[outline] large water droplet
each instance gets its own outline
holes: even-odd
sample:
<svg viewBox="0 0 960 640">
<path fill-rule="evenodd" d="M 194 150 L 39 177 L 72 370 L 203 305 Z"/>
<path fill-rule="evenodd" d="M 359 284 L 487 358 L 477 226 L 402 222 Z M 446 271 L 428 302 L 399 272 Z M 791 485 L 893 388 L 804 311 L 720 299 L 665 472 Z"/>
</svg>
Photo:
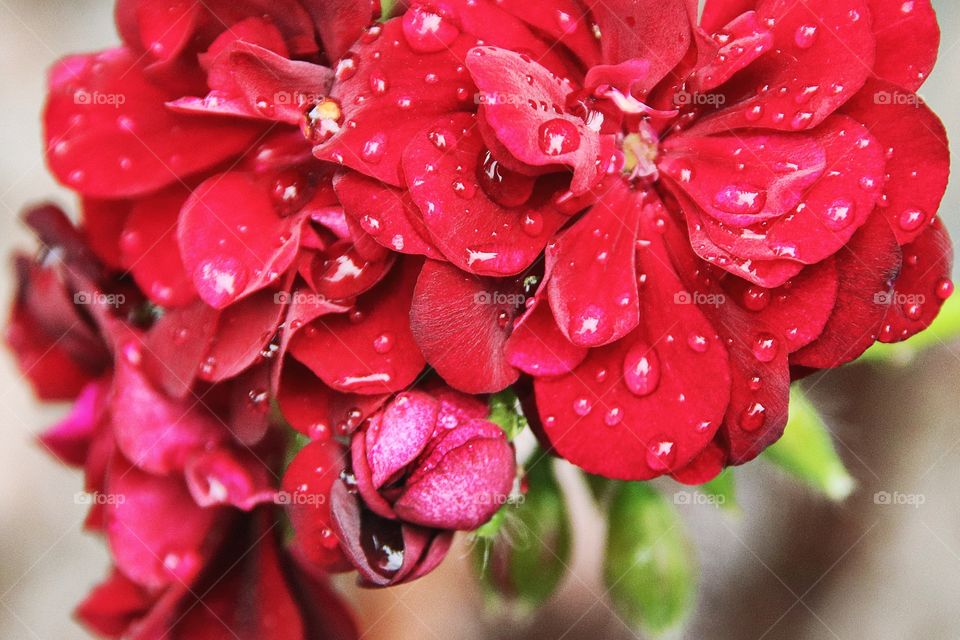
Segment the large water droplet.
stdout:
<svg viewBox="0 0 960 640">
<path fill-rule="evenodd" d="M 373 340 L 373 350 L 380 354 L 385 354 L 391 351 L 395 342 L 392 334 L 388 333 L 383 333 Z"/>
<path fill-rule="evenodd" d="M 716 208 L 728 213 L 742 215 L 751 215 L 761 212 L 766 202 L 766 193 L 755 188 L 741 185 L 728 185 L 716 193 L 713 203 Z"/>
<path fill-rule="evenodd" d="M 404 14 L 402 25 L 404 35 L 407 42 L 413 50 L 426 53 L 442 51 L 449 48 L 459 35 L 460 31 L 447 10 L 437 10 L 421 4 L 416 4 Z"/>
<path fill-rule="evenodd" d="M 794 35 L 795 44 L 802 49 L 807 49 L 813 46 L 816 40 L 818 28 L 816 25 L 806 24 L 798 27 Z"/>
<path fill-rule="evenodd" d="M 591 413 L 593 406 L 591 401 L 587 397 L 582 397 L 574 400 L 573 407 L 574 413 L 581 417 L 585 417 Z"/>
<path fill-rule="evenodd" d="M 364 146 L 361 153 L 363 160 L 371 164 L 377 164 L 382 160 L 386 152 L 386 135 L 383 133 L 377 133 L 365 142 Z"/>
<path fill-rule="evenodd" d="M 560 118 L 555 118 L 543 123 L 539 129 L 539 147 L 547 156 L 558 156 L 574 152 L 580 147 L 581 137 L 577 127 L 570 121 Z"/>
<path fill-rule="evenodd" d="M 911 232 L 919 229 L 926 223 L 926 213 L 920 209 L 914 208 L 908 208 L 901 213 L 898 220 L 899 226 L 905 231 Z"/>
<path fill-rule="evenodd" d="M 828 207 L 825 213 L 825 221 L 828 227 L 833 230 L 838 231 L 843 229 L 850 225 L 854 217 L 855 206 L 853 202 L 845 198 L 840 198 L 831 203 Z"/>
<path fill-rule="evenodd" d="M 656 438 L 647 445 L 646 462 L 651 469 L 657 472 L 664 472 L 669 470 L 673 465 L 676 458 L 676 447 L 673 441 L 663 438 Z"/>
<path fill-rule="evenodd" d="M 752 346 L 752 351 L 754 356 L 758 361 L 766 363 L 771 361 L 776 357 L 779 350 L 779 344 L 777 338 L 770 334 L 766 333 L 760 333 L 754 339 Z"/>
<path fill-rule="evenodd" d="M 766 415 L 766 409 L 760 402 L 753 402 L 744 409 L 739 418 L 739 424 L 742 429 L 749 432 L 755 431 L 762 427 L 765 421 Z"/>
<path fill-rule="evenodd" d="M 624 381 L 629 390 L 637 396 L 645 396 L 654 392 L 658 387 L 661 373 L 658 358 L 655 350 L 642 343 L 637 343 L 627 353 L 624 360 Z"/>
<path fill-rule="evenodd" d="M 248 282 L 248 275 L 245 267 L 236 259 L 230 256 L 221 256 L 205 260 L 198 265 L 194 274 L 194 280 L 198 290 L 204 300 L 213 306 L 220 307 L 230 302 L 243 292 Z"/>
</svg>

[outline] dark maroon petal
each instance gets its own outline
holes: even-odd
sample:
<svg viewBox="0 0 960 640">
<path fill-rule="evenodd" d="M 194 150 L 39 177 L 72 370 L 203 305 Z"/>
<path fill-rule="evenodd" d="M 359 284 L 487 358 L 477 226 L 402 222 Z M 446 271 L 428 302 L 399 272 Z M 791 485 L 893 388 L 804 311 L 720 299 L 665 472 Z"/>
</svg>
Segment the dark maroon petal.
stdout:
<svg viewBox="0 0 960 640">
<path fill-rule="evenodd" d="M 312 565 L 321 568 L 338 567 L 344 560 L 337 537 L 332 528 L 330 493 L 334 484 L 340 484 L 339 478 L 344 466 L 343 451 L 335 441 L 309 443 L 296 455 L 284 474 L 280 497 L 286 508 L 294 533 L 294 545 L 301 557 Z"/>
<path fill-rule="evenodd" d="M 113 269 L 119 270 L 123 269 L 121 257 L 120 239 L 132 206 L 129 201 L 103 200 L 88 198 L 82 200 L 82 225 L 85 239 L 87 244 L 101 262 Z"/>
<path fill-rule="evenodd" d="M 348 219 L 354 222 L 380 245 L 397 252 L 441 259 L 441 254 L 432 244 L 419 212 L 411 199 L 408 191 L 398 189 L 356 173 L 346 172 L 338 175 L 334 181 L 336 191 Z"/>
<path fill-rule="evenodd" d="M 587 355 L 588 349 L 575 345 L 569 341 L 557 325 L 552 312 L 546 300 L 536 299 L 523 316 L 518 320 L 510 337 L 504 347 L 508 362 L 514 367 L 528 374 L 536 376 L 547 376 L 567 374 L 579 365 Z"/>
<path fill-rule="evenodd" d="M 120 241 L 121 259 L 124 265 L 132 274 L 138 285 L 152 301 L 166 308 L 183 306 L 196 298 L 197 294 L 190 276 L 185 272 L 177 240 L 177 222 L 181 208 L 189 193 L 178 186 L 155 196 L 139 200 L 133 207 L 126 221 Z"/>
<path fill-rule="evenodd" d="M 886 152 L 885 181 L 878 181 L 873 187 L 882 191 L 883 195 L 878 203 L 901 245 L 911 242 L 921 234 L 938 210 L 947 185 L 950 168 L 950 160 L 947 136 L 943 124 L 919 97 L 892 84 L 872 79 L 843 109 L 845 113 L 865 125 Z"/>
<path fill-rule="evenodd" d="M 214 336 L 200 372 L 201 379 L 209 381 L 218 382 L 235 376 L 257 361 L 266 346 L 273 338 L 284 311 L 283 295 L 272 288 L 258 292 L 224 309 L 219 318 Z"/>
<path fill-rule="evenodd" d="M 460 34 L 449 46 L 438 51 L 423 52 L 412 47 L 403 31 L 403 20 L 397 19 L 369 28 L 359 41 L 339 63 L 331 101 L 324 103 L 313 119 L 308 115 L 309 131 L 322 134 L 312 136 L 318 158 L 343 164 L 363 174 L 395 186 L 403 185 L 400 173 L 401 155 L 410 139 L 439 116 L 452 112 L 474 109 L 475 90 L 466 71 L 457 72 L 475 39 Z M 389 46 L 389 56 L 383 56 L 384 46 Z"/>
<path fill-rule="evenodd" d="M 271 364 L 266 362 L 250 368 L 234 380 L 230 389 L 230 410 L 227 425 L 232 435 L 238 442 L 247 447 L 255 446 L 263 440 L 272 425 L 270 393 Z"/>
<path fill-rule="evenodd" d="M 202 299 L 215 308 L 222 309 L 236 300 L 276 282 L 296 257 L 303 219 L 300 215 L 282 216 L 266 188 L 251 175 L 236 172 L 221 174 L 207 180 L 196 189 L 184 205 L 179 223 L 178 236 L 183 261 Z"/>
<path fill-rule="evenodd" d="M 427 394 L 420 392 L 413 391 L 399 394 L 386 408 L 377 420 L 372 421 L 364 433 L 366 445 L 366 459 L 370 468 L 373 485 L 379 489 L 399 471 L 412 462 L 425 448 L 436 427 L 439 407 L 437 401 Z"/>
<path fill-rule="evenodd" d="M 898 342 L 907 339 L 925 329 L 934 321 L 944 301 L 953 293 L 954 287 L 950 278 L 953 259 L 952 243 L 942 222 L 938 217 L 912 242 L 902 246 L 903 256 L 903 266 L 894 286 L 892 295 L 884 302 L 889 306 L 879 338 L 881 342 Z"/>
<path fill-rule="evenodd" d="M 112 638 L 122 638 L 132 624 L 147 613 L 153 604 L 153 599 L 148 592 L 117 570 L 113 570 L 110 576 L 94 588 L 77 607 L 75 615 L 84 625 L 99 635 Z"/>
<path fill-rule="evenodd" d="M 727 463 L 727 455 L 723 449 L 715 443 L 711 443 L 692 461 L 685 467 L 670 474 L 674 479 L 682 484 L 695 486 L 704 484 L 712 480 L 722 472 Z"/>
<path fill-rule="evenodd" d="M 581 118 L 566 113 L 564 109 L 568 95 L 574 88 L 569 80 L 556 76 L 530 57 L 504 49 L 487 46 L 471 49 L 465 63 L 479 90 L 483 114 L 501 142 L 514 157 L 526 164 L 537 166 L 565 165 L 573 170 L 572 191 L 576 194 L 584 193 L 601 178 L 602 151 L 599 132 Z"/>
<path fill-rule="evenodd" d="M 178 400 L 167 397 L 152 387 L 138 366 L 141 356 L 138 347 L 131 343 L 124 348 L 124 353 L 118 360 L 114 383 L 114 395 L 111 409 L 117 446 L 138 468 L 161 475 L 181 470 L 191 456 L 223 441 L 227 431 L 194 397 Z"/>
<path fill-rule="evenodd" d="M 535 261 L 552 235 L 568 219 L 550 206 L 523 200 L 505 205 L 495 199 L 492 187 L 484 188 L 486 183 L 481 174 L 486 149 L 471 115 L 459 114 L 435 122 L 413 139 L 404 155 L 403 167 L 412 197 L 434 244 L 444 256 L 460 269 L 480 275 L 505 276 L 520 273 Z M 521 180 L 532 182 L 528 177 Z"/>
<path fill-rule="evenodd" d="M 857 92 L 870 74 L 875 54 L 875 42 L 866 0 L 850 0 L 841 4 L 830 0 L 809 0 L 799 3 L 782 0 L 760 0 L 756 9 L 761 22 L 769 25 L 774 35 L 774 52 L 765 56 L 752 66 L 744 81 L 749 83 L 747 97 L 696 125 L 703 130 L 716 131 L 747 127 L 759 127 L 783 130 L 803 130 L 815 127 Z"/>
<path fill-rule="evenodd" d="M 124 197 L 150 192 L 243 152 L 253 140 L 257 130 L 249 125 L 204 117 L 177 115 L 163 105 L 171 97 L 147 82 L 134 54 L 123 49 L 113 49 L 91 56 L 65 58 L 52 70 L 45 119 L 49 166 L 63 183 L 83 194 L 96 197 Z"/>
<path fill-rule="evenodd" d="M 158 589 L 178 581 L 188 582 L 201 568 L 214 540 L 211 533 L 219 513 L 219 509 L 205 509 L 196 505 L 182 480 L 174 477 L 164 478 L 151 475 L 116 457 L 111 465 L 108 484 L 107 535 L 113 557 L 119 569 L 131 580 L 149 589 Z"/>
<path fill-rule="evenodd" d="M 573 344 L 585 347 L 594 347 L 612 343 L 634 330 L 640 320 L 636 271 L 636 234 L 642 204 L 640 195 L 629 190 L 623 182 L 618 181 L 580 221 L 564 232 L 546 251 L 547 271 L 550 275 L 547 283 L 550 305 L 559 328 Z"/>
<path fill-rule="evenodd" d="M 868 0 L 876 42 L 876 58 L 873 69 L 875 75 L 914 92 L 924 83 L 935 63 L 940 41 L 940 31 L 936 15 L 930 0 Z"/>
<path fill-rule="evenodd" d="M 696 304 L 676 304 L 690 295 L 671 266 L 656 221 L 663 212 L 652 206 L 644 208 L 638 268 L 644 283 L 640 296 L 640 323 L 633 332 L 617 343 L 591 350 L 586 360 L 569 375 L 535 380 L 537 406 L 547 437 L 559 455 L 588 471 L 609 477 L 634 480 L 647 479 L 685 467 L 712 441 L 728 405 L 731 384 L 728 356 L 715 330 Z"/>
<path fill-rule="evenodd" d="M 357 495 L 349 490 L 343 482 L 334 482 L 330 491 L 330 502 L 331 524 L 349 562 L 354 566 L 365 583 L 371 586 L 386 586 L 402 578 L 401 571 L 405 564 L 416 564 L 416 549 L 408 549 L 406 543 L 411 536 L 404 536 L 400 523 L 382 518 L 364 508 Z M 421 551 L 426 540 L 420 540 Z"/>
<path fill-rule="evenodd" d="M 106 381 L 95 381 L 86 385 L 77 397 L 68 415 L 41 435 L 39 439 L 42 444 L 59 459 L 66 464 L 82 467 L 86 459 L 95 429 L 102 418 L 110 387 Z"/>
<path fill-rule="evenodd" d="M 819 338 L 808 346 L 791 355 L 790 364 L 816 369 L 834 368 L 859 357 L 878 337 L 887 309 L 885 303 L 893 294 L 893 285 L 901 265 L 901 251 L 890 227 L 880 215 L 873 215 L 846 246 L 837 254 L 836 263 L 839 285 L 834 311 Z"/>
<path fill-rule="evenodd" d="M 412 297 L 420 267 L 419 260 L 408 258 L 399 263 L 385 280 L 359 300 L 351 314 L 321 317 L 296 334 L 290 345 L 290 354 L 313 370 L 327 385 L 339 391 L 372 395 L 400 391 L 414 381 L 424 367 L 425 362 L 411 332 L 408 321 Z"/>
<path fill-rule="evenodd" d="M 186 396 L 192 387 L 215 335 L 219 312 L 197 299 L 192 305 L 166 311 L 144 336 L 142 354 L 144 371 L 154 384 L 168 395 L 178 398 Z"/>
<path fill-rule="evenodd" d="M 516 381 L 519 373 L 507 362 L 504 351 L 520 295 L 498 281 L 466 274 L 450 264 L 427 260 L 418 280 L 410 313 L 411 330 L 426 360 L 450 386 L 468 393 L 487 393 L 499 391 Z"/>
<path fill-rule="evenodd" d="M 229 115 L 269 120 L 298 126 L 306 108 L 328 93 L 333 79 L 333 72 L 325 67 L 308 62 L 290 60 L 265 48 L 245 42 L 236 42 L 213 61 L 207 78 L 211 91 L 204 98 L 181 98 L 168 104 L 174 111 Z"/>
<path fill-rule="evenodd" d="M 185 471 L 185 478 L 190 492 L 197 504 L 203 507 L 222 505 L 230 505 L 249 512 L 259 504 L 275 502 L 276 491 L 271 485 L 276 479 L 267 465 L 249 450 L 234 452 L 224 447 L 197 455 L 188 462 Z"/>
<path fill-rule="evenodd" d="M 593 14 L 601 35 L 600 40 L 604 63 L 613 64 L 635 58 L 648 60 L 651 65 L 651 77 L 662 78 L 682 60 L 690 47 L 692 25 L 690 12 L 691 6 L 687 0 L 606 0 L 593 6 Z"/>
</svg>

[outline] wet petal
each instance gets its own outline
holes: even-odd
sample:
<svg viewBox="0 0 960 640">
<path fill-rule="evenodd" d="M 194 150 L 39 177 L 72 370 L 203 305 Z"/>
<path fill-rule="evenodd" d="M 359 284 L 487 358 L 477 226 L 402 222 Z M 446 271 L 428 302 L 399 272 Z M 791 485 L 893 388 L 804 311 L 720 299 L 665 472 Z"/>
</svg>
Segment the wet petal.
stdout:
<svg viewBox="0 0 960 640">
<path fill-rule="evenodd" d="M 228 307 L 220 314 L 216 331 L 200 371 L 200 377 L 206 381 L 217 382 L 234 377 L 256 362 L 269 342 L 273 339 L 284 310 L 283 296 L 274 289 L 265 289 Z"/>
<path fill-rule="evenodd" d="M 407 392 L 397 396 L 386 408 L 378 420 L 372 422 L 365 432 L 366 446 L 366 458 L 371 469 L 373 485 L 379 489 L 396 473 L 414 460 L 422 451 L 433 434 L 436 426 L 438 414 L 438 403 L 428 394 L 417 392 Z"/>
<path fill-rule="evenodd" d="M 587 355 L 588 349 L 575 345 L 569 341 L 557 325 L 548 303 L 545 299 L 537 299 L 517 322 L 513 331 L 504 348 L 508 362 L 513 366 L 530 375 L 539 376 L 549 376 L 567 374 L 579 365 Z"/>
<path fill-rule="evenodd" d="M 190 492 L 197 504 L 203 507 L 219 505 L 231 505 L 245 511 L 250 511 L 259 504 L 275 502 L 276 490 L 271 486 L 275 476 L 266 464 L 250 451 L 233 452 L 225 448 L 222 448 L 203 453 L 191 459 L 185 470 L 185 478 Z"/>
<path fill-rule="evenodd" d="M 930 0 L 868 0 L 877 49 L 873 71 L 878 77 L 910 90 L 915 91 L 925 82 L 936 61 L 940 38 L 940 31 L 935 12 Z"/>
</svg>

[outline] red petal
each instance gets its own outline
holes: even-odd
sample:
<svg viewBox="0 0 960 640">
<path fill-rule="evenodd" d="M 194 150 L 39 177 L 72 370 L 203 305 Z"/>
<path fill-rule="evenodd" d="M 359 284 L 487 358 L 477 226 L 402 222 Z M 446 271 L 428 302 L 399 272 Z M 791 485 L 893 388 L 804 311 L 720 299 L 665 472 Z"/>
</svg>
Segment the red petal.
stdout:
<svg viewBox="0 0 960 640">
<path fill-rule="evenodd" d="M 380 245 L 397 252 L 440 259 L 441 255 L 431 242 L 418 210 L 411 199 L 408 191 L 398 189 L 356 173 L 347 172 L 338 174 L 334 181 L 337 194 L 348 218 L 357 224 Z"/>
<path fill-rule="evenodd" d="M 714 437 L 726 409 L 731 388 L 728 357 L 716 333 L 697 305 L 678 305 L 673 303 L 687 292 L 670 265 L 659 232 L 655 230 L 656 209 L 646 207 L 643 233 L 644 246 L 639 252 L 640 271 L 646 276 L 641 296 L 640 323 L 636 330 L 618 343 L 592 350 L 586 360 L 568 376 L 535 379 L 537 406 L 549 440 L 559 454 L 588 471 L 613 478 L 635 480 L 647 479 L 683 468 L 698 455 Z"/>
<path fill-rule="evenodd" d="M 546 251 L 549 301 L 558 326 L 572 343 L 579 346 L 594 347 L 612 343 L 633 331 L 639 321 L 639 311 L 635 254 L 638 223 L 642 205 L 641 196 L 629 190 L 622 181 L 617 181 L 589 212 L 555 241 Z"/>
<path fill-rule="evenodd" d="M 486 393 L 500 391 L 516 381 L 519 373 L 509 365 L 504 354 L 505 346 L 520 297 L 495 280 L 479 278 L 463 272 L 448 263 L 426 261 L 418 281 L 410 314 L 411 329 L 426 360 L 450 386 L 468 393 Z"/>
<path fill-rule="evenodd" d="M 40 437 L 40 442 L 59 459 L 67 465 L 82 466 L 87 458 L 90 445 L 97 427 L 103 417 L 109 386 L 105 381 L 94 381 L 85 386 L 76 399 L 68 416 L 46 431 Z"/>
<path fill-rule="evenodd" d="M 930 0 L 868 0 L 876 42 L 876 60 L 872 71 L 878 77 L 915 92 L 924 82 L 935 64 L 940 40 L 940 31 L 936 15 Z"/>
<path fill-rule="evenodd" d="M 886 152 L 886 185 L 878 181 L 876 188 L 882 190 L 884 194 L 879 203 L 883 208 L 881 212 L 888 220 L 901 245 L 911 242 L 920 235 L 937 212 L 947 185 L 950 169 L 950 157 L 946 132 L 939 119 L 919 97 L 886 82 L 871 80 L 843 109 L 845 113 L 865 125 Z"/>
<path fill-rule="evenodd" d="M 199 376 L 206 381 L 218 382 L 234 377 L 256 362 L 265 347 L 273 338 L 284 311 L 284 296 L 273 289 L 265 289 L 226 308 L 220 315 L 215 333 Z"/>
<path fill-rule="evenodd" d="M 306 2 L 305 7 L 312 16 L 328 59 L 338 60 L 361 35 L 366 27 L 372 23 L 380 11 L 380 3 L 375 0 L 326 0 L 322 2 Z"/>
<path fill-rule="evenodd" d="M 708 40 L 701 39 L 697 41 L 701 48 L 701 57 L 704 57 L 704 49 L 707 54 L 703 60 L 699 60 L 690 86 L 691 90 L 703 92 L 717 88 L 773 47 L 773 34 L 761 24 L 755 12 L 751 11 L 742 14 L 719 30 Z"/>
<path fill-rule="evenodd" d="M 399 395 L 387 406 L 379 420 L 371 423 L 364 433 L 366 444 L 366 459 L 370 468 L 372 481 L 375 488 L 379 489 L 395 474 L 417 458 L 426 446 L 436 427 L 439 405 L 429 394 L 418 392 L 408 392 Z"/>
<path fill-rule="evenodd" d="M 552 0 L 550 6 L 554 11 L 545 11 L 542 6 L 522 0 L 498 0 L 496 6 L 519 18 L 528 24 L 543 37 L 548 37 L 546 42 L 552 46 L 559 44 L 570 50 L 579 60 L 585 68 L 590 68 L 600 63 L 600 50 L 592 29 L 592 19 L 587 8 L 576 0 Z"/>
<path fill-rule="evenodd" d="M 833 368 L 857 358 L 877 339 L 887 308 L 876 302 L 887 300 L 892 293 L 892 286 L 901 265 L 901 251 L 889 226 L 880 216 L 874 214 L 837 256 L 836 261 L 839 284 L 836 306 L 821 336 L 808 346 L 791 355 L 790 364 L 818 369 Z"/>
<path fill-rule="evenodd" d="M 548 303 L 542 299 L 537 299 L 534 303 L 518 321 L 504 348 L 508 362 L 513 366 L 530 375 L 550 376 L 567 374 L 579 365 L 588 354 L 588 349 L 574 345 L 566 337 L 557 325 Z"/>
<path fill-rule="evenodd" d="M 82 203 L 82 226 L 86 242 L 99 260 L 109 267 L 118 270 L 123 269 L 121 258 L 120 239 L 132 205 L 127 201 L 116 201 L 85 198 Z"/>
<path fill-rule="evenodd" d="M 722 472 L 727 463 L 727 455 L 723 449 L 715 443 L 711 443 L 687 466 L 671 474 L 674 479 L 682 484 L 695 486 L 704 484 L 711 481 Z"/>
<path fill-rule="evenodd" d="M 869 75 L 875 52 L 875 41 L 866 0 L 851 0 L 840 3 L 829 0 L 809 0 L 799 3 L 782 0 L 760 0 L 756 11 L 762 23 L 770 24 L 774 35 L 774 48 L 781 53 L 766 55 L 752 67 L 749 75 L 742 78 L 748 97 L 701 122 L 698 126 L 711 132 L 746 127 L 760 127 L 784 130 L 804 130 L 814 127 L 825 119 L 859 90 Z"/>
<path fill-rule="evenodd" d="M 599 134 L 582 119 L 564 112 L 568 94 L 574 91 L 570 81 L 554 75 L 530 57 L 495 47 L 488 46 L 471 49 L 465 62 L 479 90 L 483 114 L 500 140 L 514 157 L 526 164 L 536 166 L 566 165 L 574 171 L 571 188 L 576 195 L 585 192 L 598 181 L 602 150 Z"/>
<path fill-rule="evenodd" d="M 220 505 L 231 505 L 245 511 L 250 511 L 259 504 L 272 503 L 276 497 L 276 492 L 271 485 L 275 478 L 271 469 L 253 453 L 247 450 L 235 453 L 224 447 L 200 454 L 191 459 L 185 470 L 185 478 L 190 492 L 197 504 L 204 508 Z"/>
<path fill-rule="evenodd" d="M 146 80 L 134 54 L 121 48 L 90 56 L 78 56 L 62 60 L 50 75 L 50 95 L 44 116 L 50 168 L 62 182 L 83 194 L 96 197 L 123 197 L 143 194 L 175 182 L 183 177 L 211 167 L 228 158 L 242 153 L 254 139 L 258 127 L 223 120 L 174 114 L 165 107 L 165 102 L 172 98 Z"/>
<path fill-rule="evenodd" d="M 299 214 L 282 218 L 266 188 L 249 174 L 225 173 L 208 179 L 195 190 L 183 207 L 178 232 L 180 248 L 187 271 L 192 275 L 197 290 L 204 301 L 219 309 L 276 281 L 296 258 L 303 219 Z"/>
<path fill-rule="evenodd" d="M 706 0 L 701 18 L 701 27 L 709 33 L 713 33 L 732 21 L 745 12 L 756 9 L 757 0 Z"/>
<path fill-rule="evenodd" d="M 82 623 L 96 633 L 111 638 L 122 638 L 134 622 L 143 617 L 153 605 L 153 598 L 138 585 L 127 578 L 119 571 L 113 570 L 110 576 L 91 591 L 77 608 L 75 614 Z"/>
<path fill-rule="evenodd" d="M 952 243 L 943 224 L 938 218 L 917 239 L 903 247 L 903 266 L 894 286 L 892 295 L 883 302 L 889 305 L 880 335 L 880 342 L 900 342 L 927 328 L 937 316 L 944 301 L 952 294 L 954 287 L 950 278 L 953 259 Z"/>
<path fill-rule="evenodd" d="M 311 280 L 316 288 L 318 294 L 331 301 L 341 301 L 356 297 L 374 287 L 390 272 L 395 260 L 395 254 L 388 254 L 378 261 L 366 260 L 360 255 L 360 251 L 355 243 L 345 240 L 336 244 L 325 254 L 316 256 Z"/>
<path fill-rule="evenodd" d="M 413 291 L 421 263 L 414 259 L 406 259 L 397 265 L 386 279 L 359 300 L 354 311 L 347 315 L 322 317 L 298 333 L 290 343 L 290 352 L 294 357 L 312 369 L 326 384 L 339 391 L 369 395 L 400 391 L 413 382 L 420 373 L 425 363 L 410 330 L 408 319 Z"/>
<path fill-rule="evenodd" d="M 143 340 L 143 369 L 157 387 L 175 398 L 185 397 L 189 392 L 200 369 L 202 361 L 214 337 L 219 313 L 198 299 L 189 306 L 167 311 L 149 330 Z"/>
<path fill-rule="evenodd" d="M 197 294 L 190 276 L 185 272 L 176 235 L 178 216 L 189 193 L 184 189 L 177 188 L 137 201 L 126 221 L 123 234 L 120 239 L 121 259 L 139 286 L 153 302 L 166 308 L 183 306 L 196 298 Z"/>
<path fill-rule="evenodd" d="M 435 122 L 412 141 L 405 152 L 403 166 L 412 198 L 418 207 L 434 244 L 446 258 L 463 270 L 480 275 L 502 276 L 520 273 L 535 261 L 552 235 L 568 219 L 549 206 L 524 200 L 524 206 L 505 207 L 490 197 L 483 187 L 484 182 L 480 177 L 480 169 L 486 149 L 472 116 L 460 114 Z"/>
</svg>

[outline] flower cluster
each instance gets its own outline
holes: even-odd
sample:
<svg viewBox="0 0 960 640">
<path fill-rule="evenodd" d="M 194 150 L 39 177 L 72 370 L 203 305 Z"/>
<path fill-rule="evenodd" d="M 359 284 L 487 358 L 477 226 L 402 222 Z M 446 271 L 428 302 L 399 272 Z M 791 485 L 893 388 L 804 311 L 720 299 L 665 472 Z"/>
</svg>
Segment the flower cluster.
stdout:
<svg viewBox="0 0 960 640">
<path fill-rule="evenodd" d="M 900 342 L 927 327 L 952 291 L 950 241 L 936 214 L 946 186 L 949 158 L 944 127 L 915 93 L 933 67 L 939 31 L 929 0 L 708 0 L 700 21 L 691 0 L 413 1 L 387 12 L 367 0 L 208 0 L 202 3 L 117 0 L 120 48 L 63 59 L 52 69 L 45 116 L 49 167 L 82 201 L 79 225 L 50 205 L 26 214 L 44 247 L 38 259 L 18 258 L 19 289 L 7 338 L 42 399 L 75 401 L 73 412 L 42 439 L 61 460 L 84 468 L 88 491 L 124 499 L 95 501 L 87 526 L 106 535 L 116 568 L 78 609 L 83 622 L 105 637 L 218 637 L 221 624 L 245 638 L 351 638 L 357 631 L 326 583 L 326 572 L 354 569 L 365 586 L 390 586 L 422 577 L 443 560 L 455 531 L 475 531 L 519 490 L 514 447 L 489 414 L 488 395 L 513 388 L 542 446 L 589 472 L 615 479 L 644 480 L 663 475 L 694 485 L 755 457 L 784 433 L 791 381 L 854 360 L 875 341 Z M 285 511 L 293 536 L 281 536 Z"/>
</svg>

